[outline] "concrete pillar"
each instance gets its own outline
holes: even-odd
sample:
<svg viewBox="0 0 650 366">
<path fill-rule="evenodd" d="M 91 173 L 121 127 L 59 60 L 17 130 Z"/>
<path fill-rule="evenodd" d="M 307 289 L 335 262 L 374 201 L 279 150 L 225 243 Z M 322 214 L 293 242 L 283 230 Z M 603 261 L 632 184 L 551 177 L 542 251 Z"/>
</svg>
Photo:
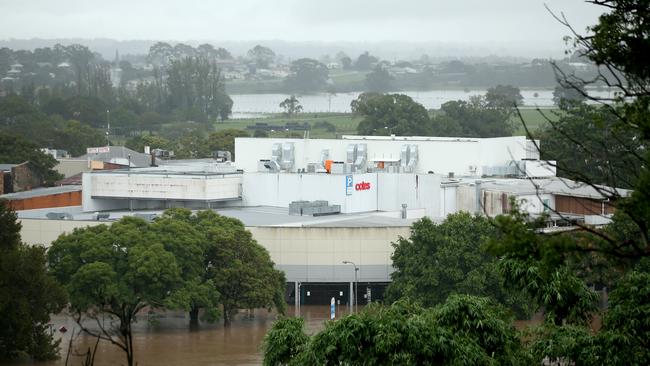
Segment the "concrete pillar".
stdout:
<svg viewBox="0 0 650 366">
<path fill-rule="evenodd" d="M 348 303 L 349 313 L 353 313 L 353 305 L 355 300 L 354 293 L 354 282 L 349 282 L 349 301 Z"/>
</svg>

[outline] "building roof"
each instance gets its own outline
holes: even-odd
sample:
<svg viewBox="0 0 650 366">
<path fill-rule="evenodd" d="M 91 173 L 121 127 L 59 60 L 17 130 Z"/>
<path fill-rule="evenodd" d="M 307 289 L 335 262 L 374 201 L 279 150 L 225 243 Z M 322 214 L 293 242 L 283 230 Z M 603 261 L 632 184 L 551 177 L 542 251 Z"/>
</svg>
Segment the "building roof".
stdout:
<svg viewBox="0 0 650 366">
<path fill-rule="evenodd" d="M 385 212 L 373 212 L 353 214 L 342 214 L 323 216 L 303 216 L 289 215 L 288 208 L 261 206 L 254 207 L 243 207 L 219 208 L 213 210 L 221 215 L 238 219 L 243 222 L 245 226 L 252 227 L 344 227 L 348 228 L 371 227 L 409 227 L 416 219 L 403 219 L 391 217 L 387 217 Z M 24 219 L 47 219 L 46 214 L 53 211 L 70 213 L 75 221 L 93 221 L 95 212 L 82 212 L 81 206 L 17 211 L 18 217 Z M 145 210 L 135 211 L 121 210 L 119 211 L 107 211 L 110 221 L 117 220 L 123 217 L 138 214 L 153 215 L 161 215 L 164 210 Z"/>
<path fill-rule="evenodd" d="M 79 157 L 76 159 L 85 159 L 98 160 L 106 162 L 115 162 L 114 159 L 130 159 L 131 165 L 135 167 L 146 167 L 151 165 L 151 157 L 150 155 L 138 152 L 123 146 L 109 146 L 109 152 L 106 153 L 86 154 Z"/>
<path fill-rule="evenodd" d="M 0 171 L 11 171 L 11 169 L 20 164 L 0 164 Z"/>
<path fill-rule="evenodd" d="M 80 191 L 82 190 L 82 185 L 66 185 L 68 186 L 63 186 L 44 188 L 33 189 L 33 190 L 0 195 L 0 199 L 13 200 L 19 200 L 37 197 Z"/>
</svg>

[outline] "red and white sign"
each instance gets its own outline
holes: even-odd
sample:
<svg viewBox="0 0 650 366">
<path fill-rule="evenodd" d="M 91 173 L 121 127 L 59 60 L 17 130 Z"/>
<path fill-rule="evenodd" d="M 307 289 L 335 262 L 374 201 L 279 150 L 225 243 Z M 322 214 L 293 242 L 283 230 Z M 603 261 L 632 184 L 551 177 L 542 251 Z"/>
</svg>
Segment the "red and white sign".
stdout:
<svg viewBox="0 0 650 366">
<path fill-rule="evenodd" d="M 106 147 L 95 147 L 87 148 L 87 154 L 91 154 L 108 153 L 110 152 L 110 147 L 108 146 L 104 146 Z"/>
<path fill-rule="evenodd" d="M 367 182 L 363 181 L 361 182 L 356 184 L 355 186 L 355 190 L 357 191 L 370 190 L 371 186 L 370 182 Z"/>
</svg>

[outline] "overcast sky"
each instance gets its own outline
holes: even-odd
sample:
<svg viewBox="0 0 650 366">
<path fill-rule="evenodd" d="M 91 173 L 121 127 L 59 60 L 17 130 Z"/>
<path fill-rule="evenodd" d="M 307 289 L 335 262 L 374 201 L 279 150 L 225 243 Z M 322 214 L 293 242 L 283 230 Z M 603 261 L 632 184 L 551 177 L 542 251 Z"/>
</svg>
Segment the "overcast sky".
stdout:
<svg viewBox="0 0 650 366">
<path fill-rule="evenodd" d="M 143 39 L 164 40 L 224 40 L 241 41 L 272 39 L 295 41 L 381 41 L 385 40 L 463 43 L 540 41 L 545 42 L 559 42 L 567 32 L 545 10 L 544 3 L 557 12 L 563 11 L 571 22 L 580 30 L 595 22 L 602 9 L 579 0 L 330 0 L 238 0 L 232 1 L 200 0 L 0 0 L 0 39 L 17 38 L 110 38 L 121 40 Z"/>
</svg>

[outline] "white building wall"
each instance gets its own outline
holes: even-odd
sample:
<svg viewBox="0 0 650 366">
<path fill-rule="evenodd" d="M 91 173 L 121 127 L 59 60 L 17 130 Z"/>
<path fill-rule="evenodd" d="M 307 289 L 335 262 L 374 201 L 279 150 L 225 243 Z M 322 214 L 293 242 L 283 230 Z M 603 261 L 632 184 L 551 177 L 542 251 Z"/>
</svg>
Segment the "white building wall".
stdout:
<svg viewBox="0 0 650 366">
<path fill-rule="evenodd" d="M 412 174 L 377 173 L 378 177 L 378 211 L 396 211 L 401 210 L 401 204 L 407 204 L 407 210 L 416 209 L 424 209 L 424 215 L 432 217 L 439 217 L 440 207 L 440 175 L 424 174 L 420 175 Z"/>
<path fill-rule="evenodd" d="M 294 144 L 295 164 L 293 171 L 300 169 L 306 169 L 308 163 L 320 163 L 322 149 L 329 149 L 329 159 L 336 161 L 345 161 L 347 145 L 361 143 L 367 144 L 368 160 L 399 160 L 401 148 L 404 144 L 413 144 L 418 146 L 419 160 L 415 172 L 425 174 L 431 171 L 437 174 L 445 175 L 451 172 L 457 175 L 482 175 L 482 166 L 502 166 L 513 160 L 520 160 L 526 158 L 525 137 L 521 136 L 486 139 L 470 138 L 440 138 L 434 137 L 428 138 L 411 138 L 399 137 L 383 139 L 368 138 L 353 139 L 349 137 L 345 139 L 290 139 L 268 138 L 235 138 L 235 145 L 236 166 L 246 172 L 257 172 L 259 160 L 271 158 L 271 150 L 274 143 L 290 142 Z M 474 174 L 470 167 L 476 167 Z"/>
<path fill-rule="evenodd" d="M 377 173 L 356 174 L 352 175 L 353 179 L 351 195 L 346 195 L 346 175 L 317 174 L 319 173 L 305 174 L 283 173 L 245 173 L 243 180 L 242 188 L 243 194 L 243 206 L 263 206 L 286 207 L 293 201 L 306 200 L 304 201 L 325 200 L 331 205 L 341 205 L 341 212 L 346 213 L 377 211 Z M 354 190 L 355 185 L 362 182 L 370 183 L 370 188 L 366 190 Z"/>
<path fill-rule="evenodd" d="M 350 213 L 376 211 L 399 211 L 403 203 L 407 204 L 409 210 L 418 209 L 424 209 L 427 216 L 438 217 L 440 202 L 439 196 L 440 186 L 440 176 L 428 174 L 420 175 L 410 174 L 376 173 L 337 175 L 318 173 L 299 174 L 295 173 L 244 173 L 243 186 L 243 206 L 263 206 L 286 207 L 293 201 L 304 201 L 325 200 L 332 205 L 341 205 L 342 213 Z M 356 190 L 356 186 L 361 183 L 369 183 L 369 189 Z M 346 180 L 348 176 L 353 177 L 350 191 L 346 190 Z"/>
<path fill-rule="evenodd" d="M 457 186 L 453 185 L 446 186 L 442 186 L 440 190 L 440 196 L 439 217 L 443 218 L 450 214 L 457 212 Z"/>
</svg>

